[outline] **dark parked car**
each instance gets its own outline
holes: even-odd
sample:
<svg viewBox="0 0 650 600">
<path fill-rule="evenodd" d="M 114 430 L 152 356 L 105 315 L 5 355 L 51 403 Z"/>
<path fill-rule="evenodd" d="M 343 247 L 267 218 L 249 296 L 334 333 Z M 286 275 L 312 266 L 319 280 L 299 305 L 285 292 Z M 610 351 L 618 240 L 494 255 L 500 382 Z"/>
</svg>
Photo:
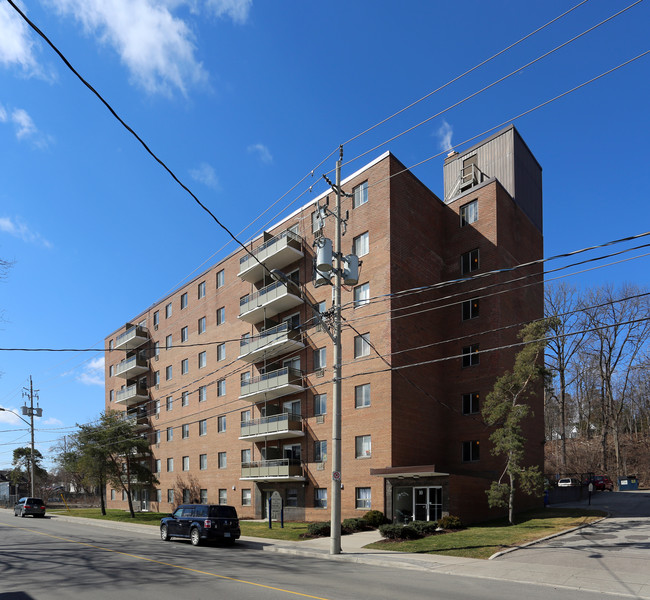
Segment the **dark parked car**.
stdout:
<svg viewBox="0 0 650 600">
<path fill-rule="evenodd" d="M 188 538 L 194 546 L 198 545 L 204 540 L 212 541 L 217 540 L 233 544 L 241 535 L 237 513 L 235 507 L 224 505 L 190 504 L 179 505 L 173 514 L 161 519 L 160 529 L 161 539 L 166 541 L 173 537 Z"/>
<path fill-rule="evenodd" d="M 35 517 L 44 517 L 46 508 L 45 504 L 42 499 L 38 498 L 24 497 L 17 502 L 14 507 L 14 516 L 19 516 L 24 517 L 27 515 L 31 515 Z"/>
</svg>

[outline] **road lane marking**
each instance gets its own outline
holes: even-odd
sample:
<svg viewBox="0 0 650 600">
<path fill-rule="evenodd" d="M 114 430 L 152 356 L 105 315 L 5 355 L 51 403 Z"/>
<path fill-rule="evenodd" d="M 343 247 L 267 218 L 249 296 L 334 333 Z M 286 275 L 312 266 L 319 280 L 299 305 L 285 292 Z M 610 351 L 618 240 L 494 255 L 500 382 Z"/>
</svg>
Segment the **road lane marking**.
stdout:
<svg viewBox="0 0 650 600">
<path fill-rule="evenodd" d="M 16 529 L 71 543 L 80 545 L 137 559 L 169 567 L 231 581 L 289 594 L 305 598 L 309 598 L 315 600 L 329 600 L 325 598 L 275 587 L 227 576 L 217 574 L 182 566 L 172 564 L 142 556 L 128 553 L 92 544 L 58 536 L 15 525 L 7 524 L 2 523 L 0 526 L 4 525 Z"/>
</svg>

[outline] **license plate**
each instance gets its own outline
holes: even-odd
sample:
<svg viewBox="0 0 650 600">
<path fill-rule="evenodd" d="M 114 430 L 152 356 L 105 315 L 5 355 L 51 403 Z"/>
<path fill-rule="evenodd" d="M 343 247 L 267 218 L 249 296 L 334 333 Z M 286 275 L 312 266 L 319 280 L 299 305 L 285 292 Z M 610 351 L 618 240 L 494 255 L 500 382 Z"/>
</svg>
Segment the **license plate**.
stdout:
<svg viewBox="0 0 650 600">
<path fill-rule="evenodd" d="M 229 537 L 232 535 L 228 532 L 225 532 L 224 535 L 224 537 L 228 538 Z"/>
</svg>

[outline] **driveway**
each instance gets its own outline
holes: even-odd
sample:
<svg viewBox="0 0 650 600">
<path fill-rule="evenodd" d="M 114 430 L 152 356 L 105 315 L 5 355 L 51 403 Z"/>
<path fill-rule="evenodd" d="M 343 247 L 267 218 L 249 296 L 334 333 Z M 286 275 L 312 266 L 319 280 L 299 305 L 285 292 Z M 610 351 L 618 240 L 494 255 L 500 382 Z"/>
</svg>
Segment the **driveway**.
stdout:
<svg viewBox="0 0 650 600">
<path fill-rule="evenodd" d="M 622 585 L 640 583 L 642 578 L 646 582 L 650 555 L 650 490 L 618 492 L 598 492 L 592 495 L 591 507 L 607 511 L 613 516 L 596 524 L 501 556 L 495 560 L 502 563 L 520 564 L 523 569 L 533 565 L 557 566 L 559 574 L 566 566 L 571 567 L 579 578 L 616 580 Z M 562 504 L 557 506 L 587 506 L 587 500 L 579 503 Z"/>
</svg>

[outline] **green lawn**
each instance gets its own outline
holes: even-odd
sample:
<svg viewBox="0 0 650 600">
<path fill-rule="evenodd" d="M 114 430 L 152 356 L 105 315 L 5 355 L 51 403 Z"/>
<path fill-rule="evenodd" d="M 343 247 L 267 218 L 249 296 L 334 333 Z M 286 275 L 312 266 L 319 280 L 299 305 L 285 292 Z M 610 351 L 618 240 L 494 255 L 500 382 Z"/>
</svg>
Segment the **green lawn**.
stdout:
<svg viewBox="0 0 650 600">
<path fill-rule="evenodd" d="M 135 513 L 135 518 L 131 518 L 128 511 L 109 509 L 106 516 L 101 516 L 101 510 L 97 508 L 90 509 L 73 509 L 69 510 L 61 509 L 48 510 L 48 514 L 56 514 L 97 519 L 100 520 L 142 524 L 158 526 L 161 518 L 168 515 L 168 513 L 142 512 Z M 269 529 L 267 522 L 240 520 L 242 535 L 249 536 L 284 540 L 301 541 L 300 535 L 307 532 L 307 523 L 285 522 L 283 529 L 279 523 L 273 522 L 273 528 Z"/>
<path fill-rule="evenodd" d="M 499 551 L 522 544 L 593 521 L 605 516 L 605 512 L 579 509 L 558 509 L 548 508 L 518 515 L 518 523 L 512 526 L 507 525 L 507 520 L 500 520 L 472 526 L 462 530 L 432 536 L 416 540 L 397 542 L 384 541 L 369 545 L 369 548 L 403 552 L 435 554 L 484 559 Z"/>
</svg>

